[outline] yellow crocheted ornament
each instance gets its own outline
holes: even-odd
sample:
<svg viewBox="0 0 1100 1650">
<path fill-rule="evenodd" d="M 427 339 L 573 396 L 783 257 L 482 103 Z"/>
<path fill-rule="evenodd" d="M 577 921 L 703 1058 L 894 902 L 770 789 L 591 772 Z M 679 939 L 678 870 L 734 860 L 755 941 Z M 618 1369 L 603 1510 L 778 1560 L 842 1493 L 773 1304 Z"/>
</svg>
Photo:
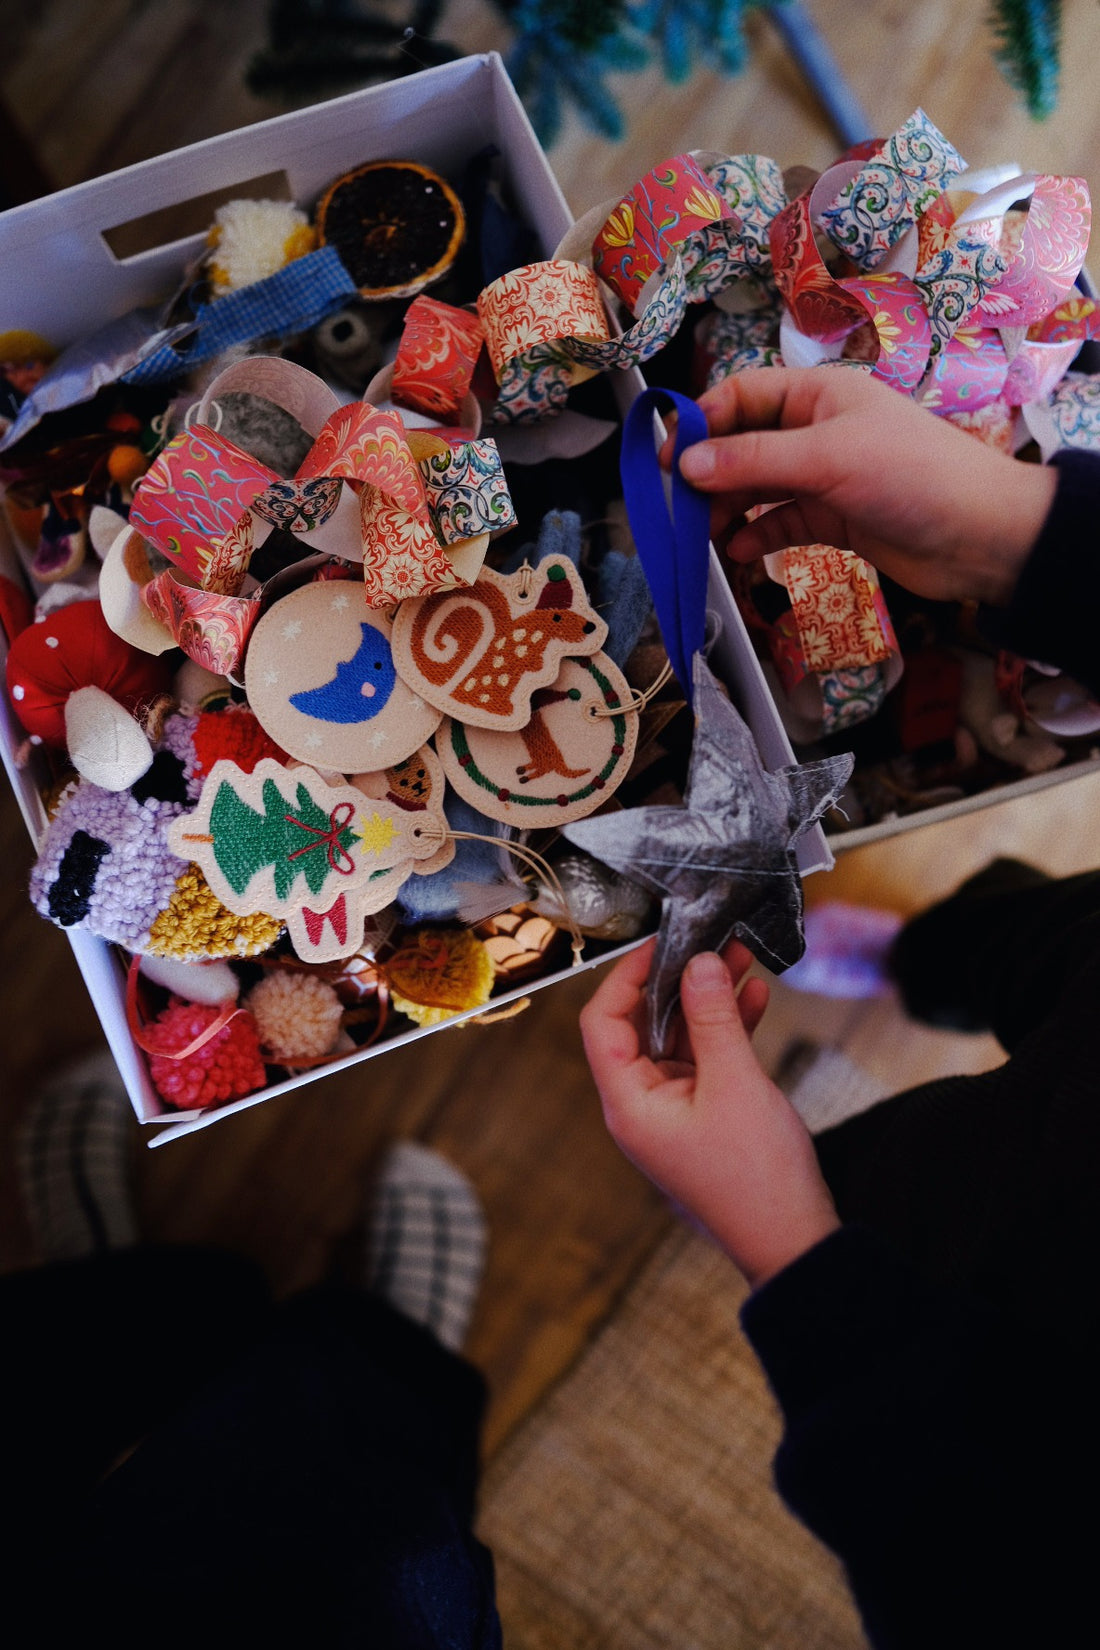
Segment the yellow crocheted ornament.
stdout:
<svg viewBox="0 0 1100 1650">
<path fill-rule="evenodd" d="M 394 1007 L 423 1027 L 436 1026 L 456 1014 L 484 1005 L 490 997 L 495 973 L 492 959 L 483 942 L 468 930 L 422 929 L 384 964 Z"/>
<path fill-rule="evenodd" d="M 264 912 L 239 915 L 228 910 L 211 890 L 197 865 L 190 863 L 179 876 L 169 903 L 154 921 L 146 949 L 152 954 L 182 960 L 204 960 L 253 956 L 269 950 L 282 933 L 282 922 Z"/>
</svg>

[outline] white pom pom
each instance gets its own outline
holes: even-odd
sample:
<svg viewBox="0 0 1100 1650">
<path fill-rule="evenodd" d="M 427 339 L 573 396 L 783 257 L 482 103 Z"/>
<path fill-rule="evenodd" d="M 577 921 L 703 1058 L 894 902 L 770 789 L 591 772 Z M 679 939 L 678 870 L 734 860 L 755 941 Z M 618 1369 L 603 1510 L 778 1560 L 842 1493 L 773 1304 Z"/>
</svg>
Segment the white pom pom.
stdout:
<svg viewBox="0 0 1100 1650">
<path fill-rule="evenodd" d="M 232 968 L 225 961 L 193 962 L 145 954 L 140 959 L 140 972 L 154 983 L 161 986 L 187 1001 L 202 1004 L 219 1004 L 231 999 L 236 1001 L 239 995 L 239 981 Z"/>
</svg>

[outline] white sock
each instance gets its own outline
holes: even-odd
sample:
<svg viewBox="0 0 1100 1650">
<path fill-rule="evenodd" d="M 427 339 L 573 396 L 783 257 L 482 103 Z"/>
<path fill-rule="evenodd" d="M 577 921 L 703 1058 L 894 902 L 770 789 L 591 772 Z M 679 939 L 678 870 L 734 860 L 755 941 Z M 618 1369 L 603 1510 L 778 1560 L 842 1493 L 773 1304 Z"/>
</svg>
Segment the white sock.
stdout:
<svg viewBox="0 0 1100 1650">
<path fill-rule="evenodd" d="M 131 1186 L 131 1150 L 133 1114 L 113 1061 L 104 1050 L 79 1060 L 50 1079 L 33 1099 L 17 1134 L 16 1152 L 23 1199 L 38 1253 L 45 1262 L 68 1259 L 136 1244 L 138 1235 Z"/>
<path fill-rule="evenodd" d="M 483 1273 L 487 1241 L 486 1224 L 478 1197 L 467 1177 L 434 1150 L 414 1142 L 400 1142 L 389 1151 L 371 1191 L 367 1230 L 367 1287 L 406 1315 L 429 1329 L 443 1345 L 457 1352 L 464 1342 Z"/>
</svg>

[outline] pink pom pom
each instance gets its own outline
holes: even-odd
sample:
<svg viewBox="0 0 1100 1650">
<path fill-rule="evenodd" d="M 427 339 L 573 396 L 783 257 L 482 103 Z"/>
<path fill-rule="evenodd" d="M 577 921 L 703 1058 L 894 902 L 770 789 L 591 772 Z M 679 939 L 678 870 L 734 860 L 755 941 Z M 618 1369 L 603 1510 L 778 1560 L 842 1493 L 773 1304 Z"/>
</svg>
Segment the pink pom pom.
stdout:
<svg viewBox="0 0 1100 1650">
<path fill-rule="evenodd" d="M 172 1107 L 183 1110 L 200 1109 L 249 1095 L 266 1084 L 266 1070 L 260 1051 L 255 1019 L 246 1011 L 239 1011 L 193 1053 L 181 1059 L 169 1057 L 170 1052 L 188 1047 L 222 1012 L 220 1005 L 194 1004 L 175 997 L 145 1032 L 147 1046 L 164 1052 L 151 1052 L 149 1061 L 151 1080 L 158 1093 Z"/>
</svg>

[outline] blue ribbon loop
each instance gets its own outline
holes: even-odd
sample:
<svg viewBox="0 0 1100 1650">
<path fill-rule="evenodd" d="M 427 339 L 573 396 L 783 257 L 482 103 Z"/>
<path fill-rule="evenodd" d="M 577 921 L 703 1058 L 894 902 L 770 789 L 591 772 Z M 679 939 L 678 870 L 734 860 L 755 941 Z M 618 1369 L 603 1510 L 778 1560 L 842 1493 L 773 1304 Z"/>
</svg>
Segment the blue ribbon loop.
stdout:
<svg viewBox="0 0 1100 1650">
<path fill-rule="evenodd" d="M 708 436 L 706 418 L 694 401 L 674 391 L 650 387 L 637 398 L 625 418 L 621 448 L 621 475 L 627 512 L 637 552 L 650 589 L 669 661 L 690 705 L 693 698 L 693 658 L 704 646 L 709 557 L 710 500 L 692 487 L 679 473 L 679 459 L 687 448 Z M 672 401 L 678 416 L 671 470 L 672 511 L 670 516 L 664 475 L 658 460 L 653 425 L 654 413 L 667 401 Z"/>
</svg>

